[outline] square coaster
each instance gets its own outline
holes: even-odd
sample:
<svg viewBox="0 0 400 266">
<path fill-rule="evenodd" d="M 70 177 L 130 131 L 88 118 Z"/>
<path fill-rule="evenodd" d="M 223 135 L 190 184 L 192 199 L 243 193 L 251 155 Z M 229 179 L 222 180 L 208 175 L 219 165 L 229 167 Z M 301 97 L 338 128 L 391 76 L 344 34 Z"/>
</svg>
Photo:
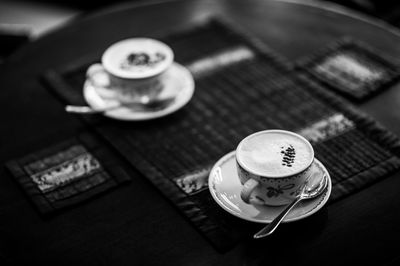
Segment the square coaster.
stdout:
<svg viewBox="0 0 400 266">
<path fill-rule="evenodd" d="M 71 205 L 76 204 L 101 192 L 116 186 L 120 183 L 130 180 L 129 175 L 118 164 L 112 153 L 106 152 L 107 149 L 88 135 L 84 135 L 79 139 L 72 139 L 30 154 L 18 159 L 8 162 L 6 166 L 38 209 L 43 214 Z"/>
<path fill-rule="evenodd" d="M 370 47 L 363 43 L 347 38 L 346 38 L 329 46 L 322 51 L 301 61 L 296 65 L 320 81 L 327 84 L 338 92 L 351 99 L 361 101 L 381 91 L 399 78 L 400 74 L 400 67 Z"/>
</svg>

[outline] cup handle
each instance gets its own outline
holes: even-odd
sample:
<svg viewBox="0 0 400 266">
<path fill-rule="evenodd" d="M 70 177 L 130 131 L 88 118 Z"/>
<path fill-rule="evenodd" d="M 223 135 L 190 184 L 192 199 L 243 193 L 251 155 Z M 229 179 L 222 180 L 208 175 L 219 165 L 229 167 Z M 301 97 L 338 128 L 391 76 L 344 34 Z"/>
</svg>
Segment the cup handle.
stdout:
<svg viewBox="0 0 400 266">
<path fill-rule="evenodd" d="M 255 197 L 251 197 L 251 195 L 255 188 L 259 185 L 259 181 L 258 181 L 254 179 L 250 178 L 244 184 L 240 195 L 243 201 L 248 204 L 264 204 L 264 201 Z"/>
<path fill-rule="evenodd" d="M 103 88 L 108 89 L 110 89 L 110 80 L 108 72 L 105 69 L 102 64 L 98 63 L 94 64 L 93 64 L 87 69 L 86 76 L 87 80 L 89 80 L 94 86 Z"/>
<path fill-rule="evenodd" d="M 87 69 L 86 74 L 86 78 L 96 89 L 96 90 L 99 94 L 100 95 L 105 98 L 113 98 L 115 97 L 115 93 L 111 88 L 111 84 L 108 72 L 105 69 L 102 64 L 98 63 L 92 65 Z"/>
</svg>

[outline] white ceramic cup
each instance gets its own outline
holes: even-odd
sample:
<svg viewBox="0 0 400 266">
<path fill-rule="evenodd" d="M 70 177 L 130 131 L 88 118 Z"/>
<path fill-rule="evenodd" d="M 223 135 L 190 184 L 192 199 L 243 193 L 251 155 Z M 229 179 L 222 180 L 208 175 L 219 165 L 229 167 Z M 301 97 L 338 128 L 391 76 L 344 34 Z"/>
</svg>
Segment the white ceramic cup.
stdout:
<svg viewBox="0 0 400 266">
<path fill-rule="evenodd" d="M 249 204 L 258 204 L 276 206 L 288 204 L 293 201 L 298 191 L 313 171 L 314 151 L 310 143 L 304 137 L 292 132 L 281 130 L 265 130 L 250 135 L 242 140 L 239 144 L 236 151 L 236 163 L 239 178 L 243 186 L 241 193 L 241 197 L 243 201 Z M 252 156 L 254 152 L 255 156 Z"/>
<path fill-rule="evenodd" d="M 101 59 L 101 63 L 94 64 L 89 67 L 86 74 L 87 80 L 91 82 L 96 88 L 100 95 L 107 98 L 114 98 L 122 102 L 145 102 L 153 100 L 163 90 L 163 79 L 167 71 L 173 62 L 174 56 L 172 49 L 165 44 L 157 40 L 146 38 L 130 38 L 118 42 L 110 46 L 103 54 Z"/>
</svg>

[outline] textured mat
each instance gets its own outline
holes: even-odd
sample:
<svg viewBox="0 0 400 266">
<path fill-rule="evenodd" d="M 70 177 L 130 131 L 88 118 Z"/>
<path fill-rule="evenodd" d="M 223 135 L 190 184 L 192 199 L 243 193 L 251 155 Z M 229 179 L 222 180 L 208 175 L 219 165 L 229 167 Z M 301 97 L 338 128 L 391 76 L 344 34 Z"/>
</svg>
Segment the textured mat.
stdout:
<svg viewBox="0 0 400 266">
<path fill-rule="evenodd" d="M 115 187 L 120 184 L 130 181 L 129 175 L 123 166 L 123 160 L 119 159 L 111 149 L 105 146 L 90 134 L 82 134 L 78 137 L 59 143 L 6 163 L 7 167 L 27 195 L 41 213 L 46 214 L 52 213 L 56 211 L 82 202 L 100 193 Z"/>
<path fill-rule="evenodd" d="M 354 101 L 363 101 L 381 92 L 399 79 L 400 75 L 400 68 L 398 64 L 392 62 L 386 57 L 380 54 L 377 50 L 373 49 L 364 43 L 346 38 L 328 46 L 324 49 L 300 61 L 297 66 L 340 94 Z"/>
<path fill-rule="evenodd" d="M 189 104 L 174 114 L 152 121 L 136 123 L 116 121 L 100 116 L 83 116 L 83 120 L 112 145 L 182 212 L 205 237 L 220 251 L 229 250 L 237 241 L 250 236 L 249 232 L 254 232 L 253 224 L 233 217 L 220 208 L 212 199 L 207 187 L 208 171 L 218 159 L 235 148 L 241 139 L 256 131 L 274 128 L 296 131 L 308 138 L 314 145 L 316 156 L 327 167 L 332 177 L 333 189 L 330 201 L 336 200 L 353 193 L 400 168 L 398 139 L 369 118 L 335 96 L 320 84 L 292 70 L 289 64 L 257 41 L 230 26 L 216 20 L 161 38 L 173 48 L 177 61 L 186 66 L 193 74 L 196 84 L 195 94 Z M 46 73 L 44 81 L 65 103 L 82 104 L 82 87 L 87 67 L 100 59 L 98 55 L 72 64 L 61 69 L 52 70 Z"/>
</svg>

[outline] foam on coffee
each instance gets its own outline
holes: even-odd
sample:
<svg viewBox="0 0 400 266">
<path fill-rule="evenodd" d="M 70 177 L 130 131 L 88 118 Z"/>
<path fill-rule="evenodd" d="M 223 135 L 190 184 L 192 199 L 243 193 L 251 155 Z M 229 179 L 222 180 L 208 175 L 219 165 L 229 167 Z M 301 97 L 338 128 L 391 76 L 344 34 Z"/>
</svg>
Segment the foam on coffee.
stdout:
<svg viewBox="0 0 400 266">
<path fill-rule="evenodd" d="M 158 74 L 165 70 L 173 61 L 173 52 L 167 45 L 154 39 L 142 38 L 131 38 L 115 43 L 107 49 L 103 55 L 102 60 L 103 65 L 110 73 L 123 78 L 147 78 Z"/>
<path fill-rule="evenodd" d="M 268 131 L 264 132 L 258 133 L 249 136 L 240 143 L 237 151 L 240 164 L 256 174 L 273 177 L 285 176 L 297 173 L 305 169 L 313 159 L 314 154 L 311 145 L 304 139 L 294 134 L 287 133 L 283 131 Z"/>
</svg>

